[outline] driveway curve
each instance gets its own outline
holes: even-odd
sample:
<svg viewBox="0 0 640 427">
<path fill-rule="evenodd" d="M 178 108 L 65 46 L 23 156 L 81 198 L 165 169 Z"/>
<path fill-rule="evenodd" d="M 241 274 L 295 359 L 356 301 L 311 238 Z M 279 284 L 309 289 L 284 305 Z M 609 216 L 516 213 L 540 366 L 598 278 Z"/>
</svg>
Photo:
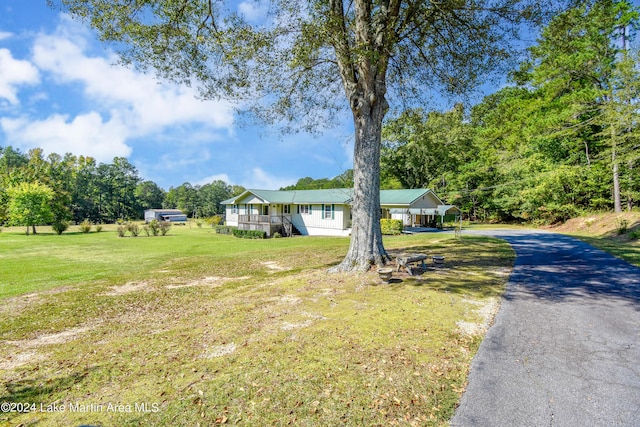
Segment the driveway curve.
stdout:
<svg viewBox="0 0 640 427">
<path fill-rule="evenodd" d="M 499 311 L 472 363 L 468 386 L 451 421 L 451 426 L 640 426 L 640 269 L 576 239 L 558 234 L 534 231 L 492 230 L 472 232 L 505 239 L 516 250 L 516 261 Z"/>
</svg>

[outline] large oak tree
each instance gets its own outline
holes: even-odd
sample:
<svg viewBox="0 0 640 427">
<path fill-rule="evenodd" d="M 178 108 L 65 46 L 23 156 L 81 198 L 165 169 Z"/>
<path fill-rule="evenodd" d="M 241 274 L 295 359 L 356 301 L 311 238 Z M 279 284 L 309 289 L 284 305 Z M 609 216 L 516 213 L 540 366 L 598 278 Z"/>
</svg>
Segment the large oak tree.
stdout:
<svg viewBox="0 0 640 427">
<path fill-rule="evenodd" d="M 386 258 L 379 223 L 380 154 L 382 122 L 393 101 L 412 105 L 428 100 L 440 90 L 455 94 L 462 93 L 482 82 L 481 78 L 511 55 L 514 42 L 524 22 L 537 23 L 553 3 L 534 0 L 316 0 L 299 1 L 281 0 L 243 2 L 266 9 L 266 15 L 259 20 L 238 11 L 236 2 L 217 0 L 52 0 L 73 16 L 86 20 L 97 32 L 103 41 L 112 43 L 120 52 L 123 62 L 156 73 L 160 77 L 199 87 L 203 97 L 209 99 L 222 98 L 236 102 L 238 107 L 268 121 L 287 119 L 298 128 L 315 129 L 332 121 L 340 111 L 351 110 L 355 130 L 354 167 L 353 228 L 350 250 L 336 270 L 366 270 L 373 264 L 383 264 Z"/>
</svg>

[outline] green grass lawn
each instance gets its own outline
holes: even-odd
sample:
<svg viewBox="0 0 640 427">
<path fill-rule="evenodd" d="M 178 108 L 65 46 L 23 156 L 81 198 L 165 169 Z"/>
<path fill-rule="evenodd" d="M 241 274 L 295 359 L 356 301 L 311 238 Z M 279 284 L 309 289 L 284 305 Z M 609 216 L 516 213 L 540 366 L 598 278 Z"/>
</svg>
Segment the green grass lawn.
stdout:
<svg viewBox="0 0 640 427">
<path fill-rule="evenodd" d="M 173 227 L 168 237 L 118 238 L 114 231 L 53 235 L 43 227 L 38 235 L 26 236 L 19 229 L 4 229 L 0 236 L 0 403 L 35 404 L 29 413 L 0 413 L 0 425 L 49 426 L 90 424 L 107 426 L 284 425 L 311 426 L 444 425 L 452 415 L 466 381 L 470 360 L 478 347 L 489 311 L 495 308 L 513 262 L 513 251 L 500 240 L 466 236 L 462 239 L 439 233 L 386 238 L 385 245 L 390 252 L 412 251 L 446 255 L 446 267 L 412 277 L 396 273 L 392 284 L 382 284 L 374 272 L 356 275 L 327 273 L 327 268 L 339 262 L 347 251 L 349 239 L 304 237 L 249 241 L 215 234 L 208 228 Z"/>
</svg>

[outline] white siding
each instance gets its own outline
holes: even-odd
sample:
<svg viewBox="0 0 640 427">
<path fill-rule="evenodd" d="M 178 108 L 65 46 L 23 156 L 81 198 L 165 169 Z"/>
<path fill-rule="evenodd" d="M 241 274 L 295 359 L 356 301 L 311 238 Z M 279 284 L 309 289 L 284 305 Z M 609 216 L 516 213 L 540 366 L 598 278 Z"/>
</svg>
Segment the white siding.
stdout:
<svg viewBox="0 0 640 427">
<path fill-rule="evenodd" d="M 347 227 L 347 223 L 349 212 L 349 207 L 344 205 L 333 205 L 333 211 L 332 218 L 325 218 L 325 212 L 322 204 L 313 204 L 310 213 L 299 213 L 299 206 L 297 205 L 292 207 L 292 222 L 302 234 L 311 235 L 347 236 L 350 231 Z M 345 212 L 347 215 L 345 221 Z"/>
<path fill-rule="evenodd" d="M 226 225 L 231 226 L 238 226 L 238 213 L 232 213 L 233 211 L 233 207 L 232 205 L 228 205 L 226 206 L 225 215 L 225 219 Z M 236 211 L 237 212 L 239 212 L 239 206 Z"/>
</svg>

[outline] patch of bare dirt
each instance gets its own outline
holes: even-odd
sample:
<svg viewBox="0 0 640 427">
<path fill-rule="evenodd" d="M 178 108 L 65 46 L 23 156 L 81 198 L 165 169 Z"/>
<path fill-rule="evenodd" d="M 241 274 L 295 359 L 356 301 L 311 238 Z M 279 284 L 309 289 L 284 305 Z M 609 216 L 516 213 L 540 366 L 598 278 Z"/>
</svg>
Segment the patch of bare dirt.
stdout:
<svg viewBox="0 0 640 427">
<path fill-rule="evenodd" d="M 46 355 L 38 352 L 38 348 L 49 345 L 62 344 L 72 341 L 93 328 L 90 324 L 65 330 L 57 333 L 40 335 L 32 339 L 13 341 L 4 341 L 5 344 L 16 347 L 16 350 L 13 351 L 0 362 L 0 369 L 7 370 L 11 370 L 26 364 L 44 359 Z"/>
<path fill-rule="evenodd" d="M 123 285 L 111 287 L 111 291 L 102 295 L 111 296 L 117 296 L 135 292 L 146 290 L 150 287 L 150 283 L 146 281 L 140 282 L 129 282 Z"/>
<path fill-rule="evenodd" d="M 6 341 L 7 344 L 14 345 L 22 349 L 35 348 L 47 345 L 58 344 L 62 344 L 73 340 L 82 334 L 92 329 L 92 326 L 80 326 L 73 328 L 60 332 L 51 334 L 40 335 L 33 339 L 14 341 Z"/>
<path fill-rule="evenodd" d="M 236 343 L 231 343 L 229 344 L 221 345 L 212 347 L 206 354 L 205 357 L 207 359 L 220 357 L 234 353 L 236 350 Z"/>
<path fill-rule="evenodd" d="M 60 287 L 43 291 L 25 294 L 5 299 L 0 307 L 0 314 L 11 313 L 16 313 L 20 312 L 30 305 L 45 301 L 43 296 L 59 294 L 71 290 L 75 289 L 75 287 L 69 286 Z"/>
<path fill-rule="evenodd" d="M 275 272 L 289 270 L 289 269 L 282 266 L 276 262 L 274 261 L 267 261 L 265 262 L 261 262 L 262 265 Z"/>
<path fill-rule="evenodd" d="M 37 353 L 34 349 L 12 354 L 11 354 L 1 360 L 0 361 L 0 370 L 12 370 L 24 365 L 30 363 L 42 360 L 45 358 L 45 354 Z"/>
<path fill-rule="evenodd" d="M 499 304 L 498 299 L 492 298 L 485 302 L 464 299 L 463 301 L 477 306 L 478 308 L 474 310 L 475 314 L 479 316 L 480 320 L 476 322 L 468 322 L 460 321 L 456 323 L 457 325 L 463 333 L 470 336 L 481 335 L 485 333 L 491 325 L 495 316 L 499 309 Z"/>
<path fill-rule="evenodd" d="M 227 277 L 211 276 L 207 276 L 184 284 L 172 285 L 166 285 L 165 287 L 168 289 L 177 289 L 182 288 L 199 286 L 218 287 L 222 286 L 226 282 L 231 281 L 242 280 L 246 280 L 250 278 L 249 276 L 235 277 Z"/>
</svg>

